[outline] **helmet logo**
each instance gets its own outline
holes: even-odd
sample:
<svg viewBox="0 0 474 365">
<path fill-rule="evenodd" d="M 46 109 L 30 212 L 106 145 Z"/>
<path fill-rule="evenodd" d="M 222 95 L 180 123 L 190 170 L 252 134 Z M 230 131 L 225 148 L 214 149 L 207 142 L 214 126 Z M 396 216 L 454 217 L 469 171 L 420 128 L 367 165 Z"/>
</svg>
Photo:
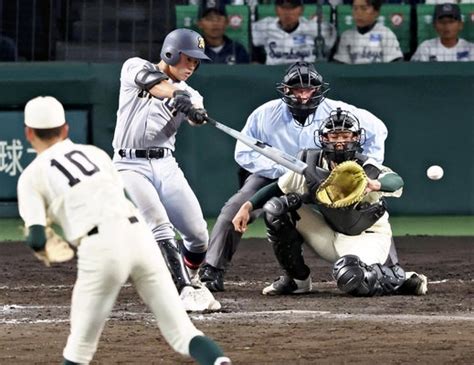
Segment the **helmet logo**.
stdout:
<svg viewBox="0 0 474 365">
<path fill-rule="evenodd" d="M 198 37 L 198 48 L 203 49 L 205 48 L 205 42 L 203 38 L 202 37 Z"/>
</svg>

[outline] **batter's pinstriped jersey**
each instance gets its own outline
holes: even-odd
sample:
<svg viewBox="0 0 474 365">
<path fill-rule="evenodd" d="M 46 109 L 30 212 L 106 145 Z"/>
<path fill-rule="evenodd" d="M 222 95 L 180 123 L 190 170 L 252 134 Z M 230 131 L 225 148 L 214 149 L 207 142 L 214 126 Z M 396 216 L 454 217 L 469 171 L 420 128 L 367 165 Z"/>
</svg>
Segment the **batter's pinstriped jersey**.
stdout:
<svg viewBox="0 0 474 365">
<path fill-rule="evenodd" d="M 266 64 L 271 65 L 288 64 L 297 61 L 302 61 L 313 62 L 316 60 L 315 53 L 315 39 L 318 26 L 316 20 L 309 20 L 303 17 L 299 17 L 299 25 L 293 32 L 288 33 L 280 28 L 278 17 L 266 17 L 252 24 L 252 41 L 255 46 L 264 46 L 266 54 Z M 321 34 L 325 41 L 326 55 L 335 43 L 337 35 L 333 25 L 324 21 L 321 25 Z"/>
<path fill-rule="evenodd" d="M 89 231 L 103 221 L 132 216 L 137 214 L 135 207 L 125 196 L 122 182 L 110 158 L 105 152 L 94 146 L 88 145 L 74 144 L 71 140 L 67 139 L 53 145 L 37 156 L 23 172 L 18 181 L 18 190 L 19 212 L 27 227 L 34 225 L 46 226 L 48 218 L 62 227 L 66 239 L 74 244 Z"/>
<path fill-rule="evenodd" d="M 390 62 L 398 58 L 404 57 L 401 51 L 399 42 L 395 34 L 387 27 L 379 23 L 377 23 L 372 30 L 364 34 L 359 33 L 356 29 L 351 29 L 344 32 L 341 37 L 334 59 L 340 62 L 350 64 L 385 63 Z"/>
<path fill-rule="evenodd" d="M 119 97 L 119 108 L 117 112 L 117 121 L 112 145 L 115 150 L 126 148 L 144 149 L 152 147 L 163 147 L 175 151 L 175 139 L 178 128 L 186 118 L 184 114 L 173 112 L 170 98 L 160 99 L 139 88 L 135 82 L 135 76 L 146 64 L 150 67 L 157 67 L 146 60 L 136 57 L 127 60 L 122 66 L 121 75 L 121 85 Z M 188 91 L 191 95 L 192 103 L 198 108 L 203 108 L 203 97 L 195 90 L 182 81 L 174 83 L 168 79 L 177 88 Z"/>
<path fill-rule="evenodd" d="M 448 48 L 441 43 L 440 38 L 436 38 L 434 39 L 426 40 L 419 45 L 414 55 L 412 56 L 411 61 L 425 61 L 423 62 L 434 61 L 457 62 L 464 61 L 474 61 L 474 43 L 469 42 L 464 39 L 459 39 L 457 43 L 454 47 Z"/>
</svg>

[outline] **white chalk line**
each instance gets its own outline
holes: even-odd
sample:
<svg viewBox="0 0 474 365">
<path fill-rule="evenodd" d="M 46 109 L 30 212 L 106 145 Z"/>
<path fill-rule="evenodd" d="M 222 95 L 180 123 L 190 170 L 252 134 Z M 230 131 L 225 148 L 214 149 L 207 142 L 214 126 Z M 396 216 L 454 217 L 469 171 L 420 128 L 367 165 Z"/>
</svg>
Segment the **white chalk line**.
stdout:
<svg viewBox="0 0 474 365">
<path fill-rule="evenodd" d="M 0 286 L 0 290 L 5 290 L 18 291 L 34 289 L 47 289 L 52 291 L 63 290 L 69 290 L 73 288 L 73 284 L 67 285 L 45 285 L 40 285 L 11 286 L 7 285 Z M 226 284 L 230 286 L 237 286 L 242 287 L 257 284 L 262 285 L 266 285 L 270 283 L 266 281 L 251 280 L 253 281 L 225 281 Z M 443 280 L 431 281 L 428 282 L 429 285 L 434 285 L 446 283 L 450 282 L 465 283 L 469 283 L 474 282 L 474 279 L 469 280 L 455 279 L 441 279 Z M 335 286 L 335 282 L 329 281 L 327 282 L 313 282 L 313 286 L 327 287 L 331 287 Z M 132 287 L 132 284 L 127 283 L 122 286 L 123 288 Z"/>
<path fill-rule="evenodd" d="M 474 322 L 474 315 L 424 315 L 402 314 L 386 314 L 332 313 L 328 311 L 302 310 L 276 310 L 272 311 L 253 311 L 233 312 L 195 313 L 191 313 L 190 316 L 193 320 L 200 321 L 226 321 L 231 320 L 248 322 L 250 318 L 253 322 L 276 323 L 289 323 L 304 322 L 309 319 L 334 320 L 345 321 L 349 320 L 360 321 L 380 322 L 421 323 L 463 321 Z M 1 317 L 0 324 L 29 324 L 60 323 L 69 322 L 69 318 L 41 319 L 35 318 L 39 313 L 56 309 L 61 311 L 60 315 L 64 315 L 69 313 L 69 306 L 36 306 L 14 305 L 4 305 L 0 310 Z M 148 322 L 155 322 L 153 315 L 149 312 L 113 311 L 108 320 L 113 321 L 134 320 Z M 22 318 L 6 318 L 9 316 L 15 316 L 19 314 Z"/>
</svg>

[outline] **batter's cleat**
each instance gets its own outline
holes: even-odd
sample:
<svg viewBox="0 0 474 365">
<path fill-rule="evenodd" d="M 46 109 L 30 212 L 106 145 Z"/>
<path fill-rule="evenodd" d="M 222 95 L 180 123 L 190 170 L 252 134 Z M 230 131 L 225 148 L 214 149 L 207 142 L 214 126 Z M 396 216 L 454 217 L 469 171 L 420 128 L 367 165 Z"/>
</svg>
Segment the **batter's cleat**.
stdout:
<svg viewBox="0 0 474 365">
<path fill-rule="evenodd" d="M 199 288 L 197 289 L 191 286 L 186 286 L 181 290 L 180 297 L 184 307 L 187 312 L 217 311 L 221 309 L 221 304 L 215 299 L 210 291 L 205 287 Z"/>
<path fill-rule="evenodd" d="M 200 279 L 203 284 L 212 292 L 220 292 L 224 291 L 224 270 L 216 268 L 208 264 L 202 266 L 200 273 Z"/>
<path fill-rule="evenodd" d="M 193 287 L 198 288 L 200 288 L 204 285 L 203 284 L 200 279 L 199 274 L 199 269 L 192 269 L 188 267 L 186 267 L 191 283 Z"/>
<path fill-rule="evenodd" d="M 312 289 L 312 285 L 311 276 L 304 280 L 293 279 L 285 275 L 280 277 L 276 281 L 262 290 L 262 295 L 281 295 L 300 294 L 309 293 Z"/>
<path fill-rule="evenodd" d="M 426 276 L 415 272 L 406 272 L 406 279 L 404 283 L 397 290 L 397 294 L 408 295 L 415 295 L 419 296 L 427 294 L 428 289 L 428 280 Z"/>
</svg>

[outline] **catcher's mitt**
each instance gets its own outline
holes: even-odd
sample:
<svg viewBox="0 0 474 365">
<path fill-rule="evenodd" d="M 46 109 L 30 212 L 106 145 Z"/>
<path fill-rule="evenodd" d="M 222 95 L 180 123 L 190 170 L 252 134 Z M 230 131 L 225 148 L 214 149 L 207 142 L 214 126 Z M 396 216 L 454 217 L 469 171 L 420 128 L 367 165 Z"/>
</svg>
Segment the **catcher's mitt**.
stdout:
<svg viewBox="0 0 474 365">
<path fill-rule="evenodd" d="M 352 205 L 361 201 L 364 196 L 368 181 L 367 182 L 367 177 L 362 167 L 357 163 L 353 161 L 346 161 L 337 165 L 331 172 L 328 178 L 322 182 L 316 192 L 316 200 L 327 207 L 334 208 L 340 208 Z"/>
<path fill-rule="evenodd" d="M 51 263 L 59 263 L 71 260 L 74 256 L 74 252 L 67 242 L 62 239 L 59 235 L 57 235 L 51 227 L 46 227 L 46 234 L 47 240 L 44 249 L 40 251 L 35 251 L 34 255 L 47 266 L 51 266 Z"/>
</svg>

